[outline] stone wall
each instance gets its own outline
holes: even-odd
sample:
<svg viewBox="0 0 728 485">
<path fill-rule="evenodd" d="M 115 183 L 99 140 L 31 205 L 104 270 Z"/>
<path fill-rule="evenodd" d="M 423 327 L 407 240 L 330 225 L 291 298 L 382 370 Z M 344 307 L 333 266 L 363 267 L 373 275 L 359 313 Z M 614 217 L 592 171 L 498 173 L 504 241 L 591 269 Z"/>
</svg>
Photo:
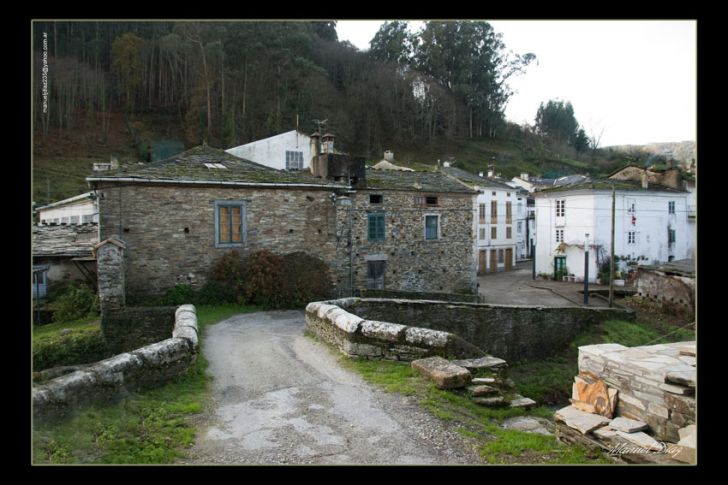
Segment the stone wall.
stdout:
<svg viewBox="0 0 728 485">
<path fill-rule="evenodd" d="M 113 234 L 120 234 L 127 246 L 127 297 L 132 301 L 160 295 L 180 282 L 198 288 L 204 284 L 215 263 L 231 249 L 215 247 L 214 201 L 219 200 L 246 200 L 246 246 L 238 250 L 244 253 L 264 249 L 281 254 L 299 251 L 305 251 L 327 262 L 334 261 L 336 244 L 335 211 L 327 190 L 259 189 L 236 187 L 181 186 L 134 184 L 121 187 L 108 183 L 100 185 L 100 231 L 102 240 Z"/>
<path fill-rule="evenodd" d="M 354 289 L 367 289 L 367 262 L 372 259 L 385 260 L 384 290 L 457 293 L 475 292 L 477 288 L 477 278 L 473 250 L 472 220 L 473 216 L 472 194 L 438 193 L 438 207 L 421 207 L 415 204 L 415 196 L 423 194 L 412 191 L 361 189 L 352 197 L 350 206 L 337 205 L 337 217 L 342 234 L 337 249 L 338 274 L 336 282 L 339 287 L 349 287 L 350 267 L 353 272 Z M 383 241 L 369 241 L 368 236 L 368 213 L 382 213 L 385 218 L 385 234 Z M 439 240 L 425 240 L 424 218 L 426 214 L 440 215 Z M 349 265 L 350 257 L 347 242 L 349 215 L 351 219 L 353 253 L 351 257 L 353 265 Z M 370 204 L 369 194 L 383 194 L 382 204 Z"/>
<path fill-rule="evenodd" d="M 435 292 L 415 292 L 391 290 L 379 290 L 367 289 L 361 291 L 361 297 L 366 298 L 406 299 L 409 300 L 430 300 L 454 302 L 462 302 L 479 303 L 481 296 L 474 294 L 441 293 Z"/>
<path fill-rule="evenodd" d="M 673 303 L 682 306 L 691 312 L 694 312 L 695 279 L 676 275 L 668 275 L 663 272 L 643 269 L 638 269 L 637 284 L 638 295 L 656 301 Z"/>
<path fill-rule="evenodd" d="M 326 341 L 336 346 L 345 354 L 351 357 L 362 357 L 370 359 L 381 359 L 411 361 L 419 358 L 436 355 L 445 357 L 468 358 L 484 356 L 484 352 L 455 335 L 450 333 L 378 321 L 365 320 L 342 309 L 356 303 L 360 299 L 351 298 L 311 303 L 306 307 L 305 316 L 307 329 Z"/>
<path fill-rule="evenodd" d="M 618 391 L 615 415 L 640 420 L 646 423 L 656 438 L 677 443 L 681 439 L 677 431 L 691 424 L 695 424 L 696 402 L 694 395 L 695 379 L 695 357 L 681 355 L 681 347 L 695 347 L 695 342 L 681 342 L 629 348 L 618 344 L 604 344 L 579 347 L 578 367 L 580 372 L 591 372 Z"/>
<path fill-rule="evenodd" d="M 102 313 L 101 326 L 103 335 L 108 347 L 115 353 L 123 352 L 166 339 L 174 332 L 176 306 L 167 307 L 127 307 L 117 311 Z"/>
<path fill-rule="evenodd" d="M 363 319 L 381 320 L 404 325 L 413 325 L 455 334 L 489 354 L 511 361 L 541 359 L 557 354 L 569 345 L 580 331 L 605 320 L 616 319 L 634 321 L 634 311 L 623 309 L 566 307 L 553 308 L 465 303 L 452 303 L 433 301 L 417 301 L 382 299 L 348 299 L 343 308 Z"/>
<path fill-rule="evenodd" d="M 175 323 L 171 338 L 127 352 L 99 362 L 84 369 L 54 379 L 45 384 L 33 388 L 33 418 L 45 418 L 63 416 L 78 406 L 98 402 L 106 402 L 122 396 L 131 391 L 157 386 L 181 374 L 194 362 L 198 349 L 198 332 L 196 312 L 194 305 L 183 305 L 176 309 Z"/>
<path fill-rule="evenodd" d="M 97 280 L 99 301 L 102 314 L 119 310 L 125 307 L 126 303 L 126 244 L 114 235 L 97 244 L 94 249 L 97 260 Z"/>
</svg>

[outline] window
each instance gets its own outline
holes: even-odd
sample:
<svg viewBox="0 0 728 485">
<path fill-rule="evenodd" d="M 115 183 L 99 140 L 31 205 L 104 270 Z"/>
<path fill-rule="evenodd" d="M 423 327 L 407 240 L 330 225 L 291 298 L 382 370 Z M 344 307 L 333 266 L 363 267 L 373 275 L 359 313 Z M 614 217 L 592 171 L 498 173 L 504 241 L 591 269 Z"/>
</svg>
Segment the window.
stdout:
<svg viewBox="0 0 728 485">
<path fill-rule="evenodd" d="M 374 194 L 370 194 L 369 199 L 370 204 L 382 204 L 383 202 L 383 197 L 382 195 Z"/>
<path fill-rule="evenodd" d="M 508 201 L 507 203 L 506 201 L 506 223 L 508 224 L 512 224 L 512 202 Z"/>
<path fill-rule="evenodd" d="M 556 242 L 563 242 L 564 238 L 564 230 L 562 229 L 556 229 Z"/>
<path fill-rule="evenodd" d="M 668 243 L 670 244 L 674 244 L 676 241 L 676 232 L 674 229 L 668 228 Z"/>
<path fill-rule="evenodd" d="M 509 192 L 507 192 L 507 197 L 510 197 L 511 195 L 511 193 Z"/>
<path fill-rule="evenodd" d="M 517 233 L 521 234 L 522 232 L 522 222 L 518 222 L 517 225 Z"/>
<path fill-rule="evenodd" d="M 484 228 L 480 228 L 479 233 L 479 239 L 481 240 L 485 240 L 486 236 L 486 229 Z"/>
<path fill-rule="evenodd" d="M 93 222 L 94 218 L 94 215 L 92 214 L 88 215 L 83 215 L 82 218 L 82 223 L 85 224 Z"/>
<path fill-rule="evenodd" d="M 504 255 L 504 251 L 503 249 L 499 249 L 498 252 L 498 262 L 499 264 L 503 264 L 505 262 Z"/>
<path fill-rule="evenodd" d="M 675 214 L 675 201 L 670 201 L 668 202 L 669 214 Z"/>
<path fill-rule="evenodd" d="M 486 222 L 486 213 L 485 204 L 479 204 L 479 223 L 481 224 L 485 224 Z"/>
<path fill-rule="evenodd" d="M 384 213 L 372 213 L 368 215 L 368 240 L 373 241 L 383 241 L 385 238 L 385 224 Z"/>
<path fill-rule="evenodd" d="M 497 223 L 497 202 L 498 201 L 495 200 L 491 201 L 491 223 L 493 224 Z"/>
<path fill-rule="evenodd" d="M 628 199 L 627 202 L 627 212 L 630 213 L 634 214 L 636 211 L 636 201 L 633 199 Z"/>
<path fill-rule="evenodd" d="M 438 233 L 439 217 L 438 215 L 425 215 L 425 240 L 435 240 L 439 237 Z"/>
<path fill-rule="evenodd" d="M 630 244 L 635 244 L 636 242 L 636 233 L 633 231 L 629 232 L 628 233 L 628 239 L 627 243 Z"/>
<path fill-rule="evenodd" d="M 286 151 L 286 170 L 299 170 L 303 168 L 303 151 Z"/>
<path fill-rule="evenodd" d="M 497 228 L 495 227 L 491 227 L 491 239 L 497 239 Z"/>
<path fill-rule="evenodd" d="M 496 192 L 494 191 L 492 191 L 492 196 L 496 196 Z"/>
<path fill-rule="evenodd" d="M 430 206 L 428 207 L 438 206 L 438 196 L 415 196 L 415 204 L 419 206 Z"/>
<path fill-rule="evenodd" d="M 77 225 L 79 222 L 79 216 L 70 216 L 70 224 L 72 224 Z"/>
<path fill-rule="evenodd" d="M 512 227 L 508 226 L 510 227 L 506 227 L 506 239 L 511 239 L 512 237 Z"/>
<path fill-rule="evenodd" d="M 556 217 L 564 217 L 565 215 L 565 200 L 556 200 Z"/>
<path fill-rule="evenodd" d="M 242 247 L 245 241 L 245 215 L 246 209 L 245 202 L 241 201 L 215 201 L 215 243 L 216 247 Z"/>
<path fill-rule="evenodd" d="M 386 261 L 382 260 L 376 261 L 367 261 L 367 289 L 384 289 L 384 281 L 385 265 Z"/>
</svg>

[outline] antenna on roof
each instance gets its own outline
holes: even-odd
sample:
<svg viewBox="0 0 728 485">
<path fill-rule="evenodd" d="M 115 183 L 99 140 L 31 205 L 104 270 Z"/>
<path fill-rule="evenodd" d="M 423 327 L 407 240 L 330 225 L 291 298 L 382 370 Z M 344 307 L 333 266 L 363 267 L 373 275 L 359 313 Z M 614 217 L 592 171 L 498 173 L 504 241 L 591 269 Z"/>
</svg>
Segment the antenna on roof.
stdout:
<svg viewBox="0 0 728 485">
<path fill-rule="evenodd" d="M 324 127 L 328 120 L 329 119 L 319 120 L 314 119 L 312 122 L 316 123 L 318 127 L 318 131 L 319 133 L 323 133 L 324 131 Z"/>
</svg>

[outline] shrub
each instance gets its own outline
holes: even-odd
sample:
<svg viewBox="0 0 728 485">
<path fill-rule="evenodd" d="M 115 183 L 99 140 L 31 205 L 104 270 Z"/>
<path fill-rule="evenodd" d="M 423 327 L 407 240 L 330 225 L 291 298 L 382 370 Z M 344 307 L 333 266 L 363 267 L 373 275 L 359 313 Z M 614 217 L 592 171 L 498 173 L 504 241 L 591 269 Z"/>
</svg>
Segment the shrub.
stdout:
<svg viewBox="0 0 728 485">
<path fill-rule="evenodd" d="M 87 286 L 81 286 L 71 285 L 64 294 L 58 297 L 54 303 L 53 322 L 63 322 L 70 321 L 89 316 L 98 315 L 99 309 L 98 297 Z"/>
<path fill-rule="evenodd" d="M 194 291 L 190 285 L 186 284 L 178 284 L 166 291 L 165 295 L 159 300 L 159 305 L 180 305 L 193 302 L 195 297 Z"/>
<path fill-rule="evenodd" d="M 33 350 L 32 354 L 34 371 L 38 371 L 59 366 L 83 364 L 95 362 L 111 356 L 113 354 L 107 347 L 100 329 L 97 327 L 89 330 L 73 330 L 66 334 L 54 338 L 42 339 L 33 342 Z"/>
<path fill-rule="evenodd" d="M 227 303 L 236 303 L 238 300 L 234 287 L 214 280 L 208 280 L 196 293 L 193 301 L 195 304 L 206 305 L 213 305 Z"/>
<path fill-rule="evenodd" d="M 294 307 L 304 306 L 312 301 L 322 300 L 330 298 L 333 293 L 333 287 L 326 263 L 320 259 L 302 252 L 289 253 L 283 257 L 284 280 L 284 289 L 283 300 L 287 306 Z"/>
<path fill-rule="evenodd" d="M 238 251 L 233 250 L 226 254 L 217 262 L 213 268 L 210 280 L 211 284 L 207 288 L 203 287 L 205 296 L 208 298 L 214 297 L 215 290 L 223 289 L 224 300 L 233 302 L 244 303 L 244 287 L 245 262 Z"/>
<path fill-rule="evenodd" d="M 253 304 L 274 307 L 285 307 L 284 292 L 287 285 L 283 266 L 284 262 L 283 257 L 265 250 L 252 253 L 244 261 L 245 277 L 242 286 L 242 292 L 246 302 Z"/>
</svg>

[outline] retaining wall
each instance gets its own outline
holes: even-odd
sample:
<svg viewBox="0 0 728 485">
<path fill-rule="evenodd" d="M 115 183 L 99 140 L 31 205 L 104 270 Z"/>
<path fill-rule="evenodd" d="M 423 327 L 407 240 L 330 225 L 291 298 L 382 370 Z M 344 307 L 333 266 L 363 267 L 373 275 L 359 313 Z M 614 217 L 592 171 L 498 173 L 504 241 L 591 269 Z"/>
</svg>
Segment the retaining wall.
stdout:
<svg viewBox="0 0 728 485">
<path fill-rule="evenodd" d="M 366 320 L 345 310 L 361 299 L 355 298 L 344 299 L 309 303 L 306 308 L 305 317 L 307 328 L 324 340 L 336 346 L 345 354 L 352 357 L 409 361 L 428 356 L 440 355 L 444 357 L 471 358 L 484 356 L 485 352 L 451 333 L 373 320 Z"/>
<path fill-rule="evenodd" d="M 615 319 L 634 321 L 634 312 L 629 309 L 564 307 L 543 307 L 462 303 L 451 303 L 439 301 L 419 301 L 388 299 L 352 299 L 342 300 L 344 309 L 362 319 L 391 322 L 395 324 L 415 326 L 455 334 L 488 354 L 497 356 L 510 362 L 514 361 L 545 358 L 557 354 L 567 347 L 582 330 L 606 320 Z"/>
<path fill-rule="evenodd" d="M 176 309 L 174 325 L 170 338 L 103 360 L 84 369 L 54 379 L 45 384 L 33 388 L 33 417 L 44 418 L 64 415 L 77 406 L 102 401 L 109 401 L 124 395 L 130 391 L 156 386 L 182 374 L 195 360 L 198 349 L 198 332 L 196 312 L 194 305 L 182 305 Z"/>
<path fill-rule="evenodd" d="M 102 333 L 109 349 L 116 353 L 132 350 L 167 338 L 174 330 L 177 307 L 171 306 L 163 307 L 126 307 L 116 310 L 102 313 L 101 324 Z"/>
</svg>

